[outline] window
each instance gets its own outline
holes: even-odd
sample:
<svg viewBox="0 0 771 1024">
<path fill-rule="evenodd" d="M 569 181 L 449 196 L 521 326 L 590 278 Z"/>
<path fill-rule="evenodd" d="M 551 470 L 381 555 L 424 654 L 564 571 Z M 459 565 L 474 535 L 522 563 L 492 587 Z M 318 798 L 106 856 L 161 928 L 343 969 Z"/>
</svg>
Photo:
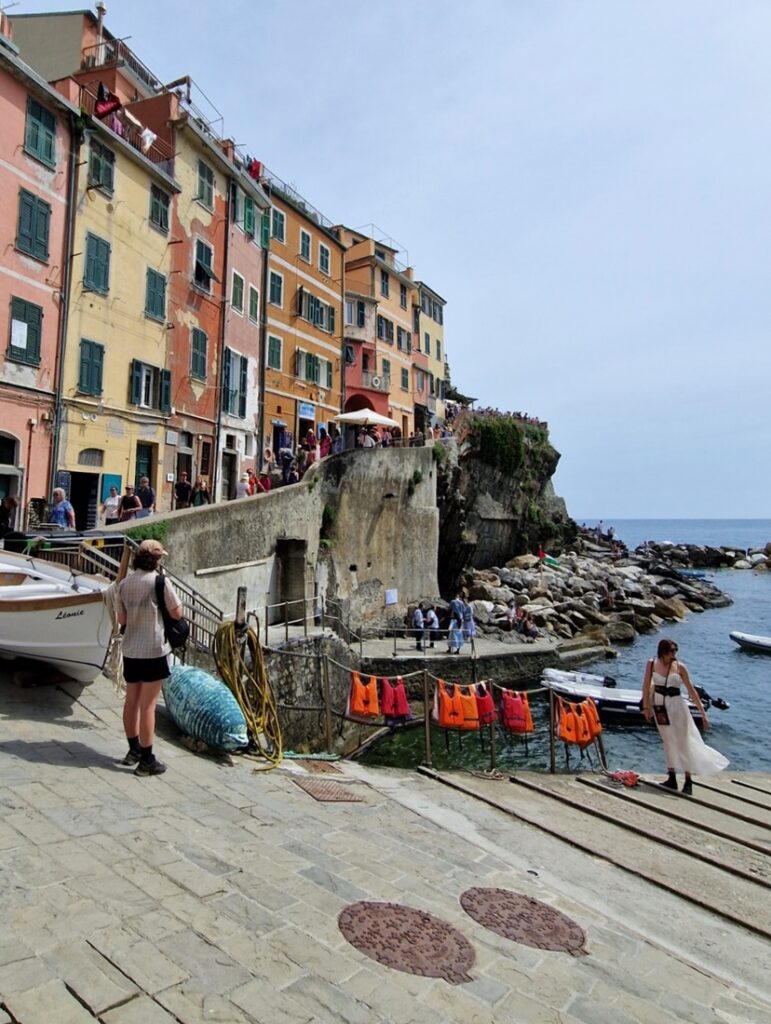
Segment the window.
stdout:
<svg viewBox="0 0 771 1024">
<path fill-rule="evenodd" d="M 102 467 L 104 463 L 104 450 L 95 448 L 85 448 L 80 451 L 78 455 L 78 464 L 96 467 Z"/>
<path fill-rule="evenodd" d="M 271 270 L 269 281 L 270 286 L 269 301 L 276 306 L 283 307 L 283 276 Z"/>
<path fill-rule="evenodd" d="M 390 360 L 386 359 L 381 359 L 382 374 L 386 379 L 390 378 L 391 368 Z"/>
<path fill-rule="evenodd" d="M 259 290 L 250 285 L 249 290 L 249 310 L 248 314 L 251 321 L 255 323 L 259 323 Z"/>
<path fill-rule="evenodd" d="M 408 294 L 407 288 L 404 284 L 400 283 L 400 305 L 402 309 L 407 309 Z"/>
<path fill-rule="evenodd" d="M 353 325 L 354 321 L 354 303 L 351 301 L 346 301 L 344 310 L 345 318 L 345 325 Z"/>
<path fill-rule="evenodd" d="M 312 323 L 320 329 L 333 334 L 335 329 L 336 313 L 334 307 L 326 303 L 312 294 L 306 289 L 302 287 L 298 289 L 297 314 Z"/>
<path fill-rule="evenodd" d="M 206 332 L 197 327 L 192 329 L 191 336 L 191 357 L 190 372 L 192 377 L 201 380 L 206 380 L 207 376 L 207 352 L 208 338 Z"/>
<path fill-rule="evenodd" d="M 407 368 L 402 368 L 401 373 L 401 386 L 402 390 L 409 391 L 409 372 Z"/>
<path fill-rule="evenodd" d="M 425 383 L 424 374 L 422 370 L 416 370 L 416 392 L 422 393 L 424 389 Z"/>
<path fill-rule="evenodd" d="M 377 319 L 377 337 L 393 345 L 394 337 L 393 322 L 378 314 Z"/>
<path fill-rule="evenodd" d="M 427 331 L 424 334 L 424 351 L 427 355 L 431 355 L 431 346 L 430 335 Z"/>
<path fill-rule="evenodd" d="M 441 342 L 437 338 L 436 345 L 436 358 L 441 361 L 442 356 L 441 347 Z"/>
<path fill-rule="evenodd" d="M 285 213 L 273 207 L 272 212 L 272 224 L 271 231 L 272 237 L 281 243 L 285 243 Z"/>
<path fill-rule="evenodd" d="M 213 209 L 214 201 L 214 175 L 212 169 L 203 161 L 199 159 L 198 164 L 197 188 L 196 199 L 209 209 Z"/>
<path fill-rule="evenodd" d="M 10 335 L 7 355 L 10 360 L 36 365 L 40 362 L 41 337 L 43 313 L 42 307 L 13 296 L 11 302 Z"/>
<path fill-rule="evenodd" d="M 243 315 L 244 305 L 244 298 L 245 282 L 243 277 L 238 273 L 234 271 L 232 278 L 231 301 L 232 308 L 239 313 Z"/>
<path fill-rule="evenodd" d="M 379 249 L 375 248 L 375 254 L 376 258 L 385 261 L 386 259 L 386 255 L 384 250 Z"/>
<path fill-rule="evenodd" d="M 104 352 L 104 346 L 98 343 L 81 338 L 80 345 L 80 355 L 78 389 L 81 393 L 98 396 L 102 394 L 102 383 Z"/>
<path fill-rule="evenodd" d="M 440 303 L 436 302 L 433 302 L 432 307 L 432 316 L 435 321 L 440 324 L 443 324 L 443 309 Z"/>
<path fill-rule="evenodd" d="M 169 195 L 156 185 L 152 185 L 150 193 L 150 223 L 166 235 L 169 230 L 169 214 L 170 200 Z"/>
<path fill-rule="evenodd" d="M 199 288 L 207 292 L 211 291 L 212 280 L 216 278 L 212 269 L 213 252 L 211 247 L 200 239 L 196 241 L 194 277 L 194 284 Z"/>
<path fill-rule="evenodd" d="M 301 229 L 300 234 L 300 255 L 303 260 L 307 262 L 311 262 L 311 235 L 305 230 Z"/>
<path fill-rule="evenodd" d="M 272 369 L 281 370 L 282 364 L 282 340 L 275 336 L 268 336 L 268 343 L 267 366 Z"/>
<path fill-rule="evenodd" d="M 130 374 L 130 403 L 143 408 L 155 409 L 167 413 L 171 411 L 171 374 L 168 370 L 155 367 L 137 360 L 132 360 Z"/>
<path fill-rule="evenodd" d="M 399 327 L 397 329 L 397 346 L 399 350 L 409 353 L 412 349 L 410 332 L 409 332 Z"/>
<path fill-rule="evenodd" d="M 88 233 L 86 237 L 86 253 L 84 279 L 84 288 L 104 294 L 108 294 L 109 285 L 110 255 L 111 251 L 109 243 L 94 235 Z"/>
<path fill-rule="evenodd" d="M 358 327 L 365 327 L 365 303 L 360 300 L 357 303 L 357 320 L 356 322 Z"/>
<path fill-rule="evenodd" d="M 323 274 L 330 275 L 330 257 L 331 259 L 330 249 L 326 246 L 320 243 L 319 248 L 319 267 Z"/>
<path fill-rule="evenodd" d="M 48 261 L 48 248 L 51 207 L 48 203 L 32 193 L 24 189 L 20 189 L 19 200 L 19 213 L 16 243 L 16 248 L 44 262 Z"/>
<path fill-rule="evenodd" d="M 165 322 L 166 316 L 166 278 L 161 274 L 148 268 L 146 284 L 146 297 L 145 312 L 148 317 Z"/>
<path fill-rule="evenodd" d="M 248 362 L 247 358 L 225 347 L 224 354 L 222 400 L 222 408 L 223 412 L 243 418 L 246 416 L 246 404 L 248 381 Z"/>
<path fill-rule="evenodd" d="M 333 366 L 331 361 L 325 359 L 326 369 L 325 377 L 326 381 L 326 387 L 329 391 L 333 386 Z"/>
<path fill-rule="evenodd" d="M 353 301 L 346 301 L 345 306 L 346 325 L 354 325 L 361 327 L 365 327 L 365 303 L 359 300 L 354 303 Z"/>
<path fill-rule="evenodd" d="M 421 295 L 421 311 L 430 316 L 432 311 L 432 305 L 430 297 L 424 292 Z"/>
<path fill-rule="evenodd" d="M 114 186 L 114 174 L 115 156 L 113 152 L 96 139 L 91 138 L 88 177 L 88 185 L 99 188 L 107 192 L 112 193 Z"/>
<path fill-rule="evenodd" d="M 34 99 L 28 98 L 24 148 L 27 152 L 48 166 L 53 168 L 55 164 L 55 142 L 56 124 L 54 116 Z"/>
<path fill-rule="evenodd" d="M 321 377 L 321 359 L 315 354 L 306 352 L 298 348 L 295 353 L 295 376 L 311 383 L 320 383 Z"/>
<path fill-rule="evenodd" d="M 354 347 L 349 344 L 345 344 L 345 361 L 346 365 L 355 365 L 356 360 Z M 366 352 L 363 356 L 362 370 L 367 368 L 364 365 L 364 360 L 366 357 Z"/>
<path fill-rule="evenodd" d="M 256 210 L 254 200 L 250 197 L 244 195 L 243 206 L 243 225 L 244 231 L 248 236 L 253 238 L 256 232 Z"/>
<path fill-rule="evenodd" d="M 381 269 L 380 274 L 380 289 L 382 296 L 387 297 L 389 296 L 390 287 L 389 282 L 389 276 L 386 270 Z"/>
</svg>

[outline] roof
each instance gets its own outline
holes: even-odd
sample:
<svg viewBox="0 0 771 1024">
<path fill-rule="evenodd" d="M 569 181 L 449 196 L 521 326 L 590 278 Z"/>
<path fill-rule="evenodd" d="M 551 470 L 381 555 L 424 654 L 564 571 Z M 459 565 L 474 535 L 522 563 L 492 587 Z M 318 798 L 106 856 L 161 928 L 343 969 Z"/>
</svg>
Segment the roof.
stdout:
<svg viewBox="0 0 771 1024">
<path fill-rule="evenodd" d="M 448 301 L 442 297 L 436 290 L 422 281 L 415 282 L 416 286 L 429 292 L 430 292 L 433 297 L 437 299 L 441 302 L 446 305 Z"/>
<path fill-rule="evenodd" d="M 62 110 L 77 115 L 81 112 L 79 108 L 73 104 L 41 77 L 33 68 L 28 65 L 9 48 L 5 46 L 0 46 L 0 64 L 7 65 L 17 77 L 22 76 L 26 81 L 48 97 L 50 101 L 56 105 Z"/>
</svg>

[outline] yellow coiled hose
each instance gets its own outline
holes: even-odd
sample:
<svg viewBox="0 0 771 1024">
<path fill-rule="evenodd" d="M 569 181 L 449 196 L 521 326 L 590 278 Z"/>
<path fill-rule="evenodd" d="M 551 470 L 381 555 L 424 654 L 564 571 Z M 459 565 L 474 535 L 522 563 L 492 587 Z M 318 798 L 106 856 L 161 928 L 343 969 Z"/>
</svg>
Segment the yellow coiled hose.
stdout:
<svg viewBox="0 0 771 1024">
<path fill-rule="evenodd" d="M 213 652 L 220 676 L 233 694 L 244 714 L 250 738 L 259 755 L 269 763 L 257 770 L 269 770 L 280 764 L 283 756 L 283 746 L 281 730 L 274 693 L 268 677 L 258 636 L 252 628 L 238 629 L 233 621 L 221 624 L 214 637 Z"/>
</svg>

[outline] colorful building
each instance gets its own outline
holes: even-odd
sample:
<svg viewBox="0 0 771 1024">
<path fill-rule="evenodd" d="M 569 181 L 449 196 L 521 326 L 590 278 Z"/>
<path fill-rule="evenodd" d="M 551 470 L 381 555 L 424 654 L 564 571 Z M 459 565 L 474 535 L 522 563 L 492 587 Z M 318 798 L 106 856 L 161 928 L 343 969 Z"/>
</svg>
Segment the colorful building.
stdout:
<svg viewBox="0 0 771 1024">
<path fill-rule="evenodd" d="M 417 284 L 417 303 L 414 308 L 414 329 L 416 345 L 427 363 L 424 370 L 427 375 L 426 388 L 426 402 L 429 426 L 445 423 L 444 401 L 446 382 L 446 370 L 447 356 L 444 335 L 444 309 L 447 302 L 438 293 L 420 280 Z"/>
<path fill-rule="evenodd" d="M 0 497 L 13 496 L 20 502 L 14 525 L 27 526 L 30 512 L 33 524 L 43 515 L 46 499 L 50 496 L 55 415 L 60 372 L 59 353 L 61 331 L 66 320 L 68 200 L 75 164 L 71 129 L 79 108 L 69 103 L 18 57 L 7 16 L 0 14 L 0 195 L 0 234 L 3 256 L 0 266 L 0 329 L 4 333 L 0 354 Z"/>
<path fill-rule="evenodd" d="M 265 330 L 262 437 L 265 445 L 271 445 L 274 452 L 301 442 L 311 429 L 328 428 L 332 419 L 342 408 L 343 384 L 343 341 L 344 247 L 327 220 L 281 180 L 263 168 L 260 181 L 271 198 L 270 246 L 267 264 L 267 284 L 264 298 Z"/>
<path fill-rule="evenodd" d="M 415 404 L 413 366 L 412 313 L 415 291 L 411 268 L 404 266 L 396 259 L 397 249 L 357 231 L 341 226 L 336 231 L 346 248 L 345 263 L 346 301 L 352 303 L 350 314 L 357 326 L 346 324 L 346 411 L 368 407 L 388 415 L 397 422 L 404 438 L 408 438 L 415 429 Z M 363 324 L 359 327 L 360 311 L 359 301 L 364 305 Z M 387 408 L 384 409 L 383 395 L 387 396 Z"/>
</svg>

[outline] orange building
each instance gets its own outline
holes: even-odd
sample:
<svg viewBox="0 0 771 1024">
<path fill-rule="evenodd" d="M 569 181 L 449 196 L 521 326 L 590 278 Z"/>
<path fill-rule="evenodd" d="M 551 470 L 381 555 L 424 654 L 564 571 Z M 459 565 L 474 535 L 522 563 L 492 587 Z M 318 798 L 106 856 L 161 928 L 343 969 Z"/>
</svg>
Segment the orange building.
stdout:
<svg viewBox="0 0 771 1024">
<path fill-rule="evenodd" d="M 265 446 L 271 445 L 274 452 L 299 444 L 311 429 L 328 428 L 333 417 L 341 411 L 343 391 L 343 305 L 344 247 L 326 219 L 280 179 L 262 167 L 260 182 L 272 201 L 264 308 L 265 332 L 262 369 L 263 397 L 261 437 Z"/>
<path fill-rule="evenodd" d="M 398 249 L 341 225 L 336 232 L 346 248 L 345 263 L 346 299 L 346 321 L 349 317 L 355 322 L 346 324 L 346 412 L 367 407 L 385 413 L 397 422 L 405 439 L 415 430 L 415 404 L 417 375 L 413 373 L 413 306 L 417 295 L 412 270 L 395 259 Z M 387 396 L 387 408 L 384 408 L 383 395 Z"/>
</svg>

